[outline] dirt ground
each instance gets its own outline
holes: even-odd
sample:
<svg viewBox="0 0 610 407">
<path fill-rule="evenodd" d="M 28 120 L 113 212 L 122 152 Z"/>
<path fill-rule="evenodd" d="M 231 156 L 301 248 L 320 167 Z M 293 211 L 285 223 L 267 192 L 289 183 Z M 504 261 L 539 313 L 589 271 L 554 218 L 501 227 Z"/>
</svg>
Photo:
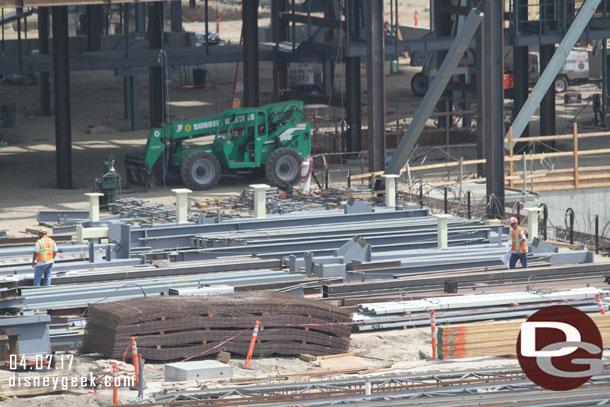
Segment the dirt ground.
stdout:
<svg viewBox="0 0 610 407">
<path fill-rule="evenodd" d="M 13 236 L 21 236 L 24 228 L 36 226 L 35 216 L 40 209 L 87 209 L 88 203 L 84 193 L 94 191 L 94 180 L 103 174 L 103 160 L 114 154 L 118 171 L 124 175 L 123 160 L 126 154 L 141 154 L 146 141 L 148 122 L 148 83 L 146 77 L 139 80 L 143 131 L 131 131 L 123 113 L 122 79 L 107 71 L 71 73 L 71 85 L 73 190 L 56 190 L 55 129 L 53 116 L 43 117 L 37 114 L 38 86 L 34 84 L 19 85 L 8 81 L 0 82 L 0 104 L 18 102 L 18 123 L 15 129 L 0 128 L 0 142 L 6 142 L 7 146 L 0 146 L 0 229 Z M 366 362 L 373 366 L 387 362 L 393 363 L 394 369 L 407 372 L 451 371 L 469 367 L 476 368 L 504 366 L 516 366 L 516 361 L 508 359 L 479 360 L 467 362 L 430 362 L 430 334 L 426 328 L 353 334 L 350 352 L 363 352 Z M 178 120 L 215 115 L 230 107 L 235 64 L 207 65 L 214 87 L 187 89 L 179 75 L 172 75 L 169 94 L 170 119 Z M 410 87 L 411 76 L 421 69 L 409 67 L 406 59 L 401 59 L 401 74 L 386 75 L 387 122 L 393 122 L 398 118 L 409 123 L 421 100 L 413 96 Z M 253 359 L 253 370 L 243 369 L 243 359 L 231 360 L 235 377 L 266 376 L 301 372 L 314 366 L 310 363 L 294 358 Z M 4 401 L 3 406 L 106 406 L 112 402 L 109 390 L 98 394 L 46 396 Z M 399 0 L 400 24 L 413 24 L 414 10 L 418 11 L 419 26 L 427 27 L 429 23 L 428 0 Z M 223 177 L 218 187 L 206 192 L 194 192 L 191 196 L 196 199 L 237 193 L 249 184 L 260 180 L 237 177 Z M 174 199 L 169 186 L 159 186 L 145 193 L 141 187 L 121 191 L 121 197 L 139 197 L 151 203 L 172 204 Z M 149 394 L 162 390 L 161 382 L 164 376 L 162 365 L 147 365 L 146 375 L 149 382 Z M 263 101 L 267 103 L 271 88 L 271 63 L 262 63 L 260 85 Z M 239 41 L 240 21 L 222 21 L 221 36 L 228 41 Z M 78 374 L 87 374 L 95 357 L 79 357 Z M 585 103 L 574 108 L 558 104 L 557 113 L 566 117 L 576 114 Z M 366 76 L 362 69 L 363 123 L 366 127 Z M 205 30 L 202 22 L 184 23 L 185 29 L 196 32 Z M 96 134 L 86 134 L 89 125 L 105 125 L 106 131 Z M 344 91 L 345 85 L 342 73 L 337 69 L 336 82 L 338 92 Z M 317 114 L 335 117 L 338 122 L 343 114 L 332 108 Z M 135 392 L 121 391 L 121 401 L 134 400 Z M 583 98 L 595 90 L 593 85 L 584 85 Z M 584 121 L 590 121 L 591 114 L 586 111 L 581 115 Z M 558 131 L 570 123 L 566 120 L 557 124 Z M 16 33 L 7 32 L 7 38 L 16 38 Z M 268 24 L 268 19 L 262 18 L 259 25 Z M 385 12 L 389 14 L 389 4 L 386 0 Z M 7 377 L 5 372 L 0 371 L 0 379 Z"/>
</svg>

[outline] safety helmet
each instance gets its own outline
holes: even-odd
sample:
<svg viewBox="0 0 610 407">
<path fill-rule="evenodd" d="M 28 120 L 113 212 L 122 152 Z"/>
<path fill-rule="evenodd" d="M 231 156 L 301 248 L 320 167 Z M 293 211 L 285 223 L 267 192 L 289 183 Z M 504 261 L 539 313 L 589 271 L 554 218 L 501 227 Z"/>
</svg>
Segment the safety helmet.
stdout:
<svg viewBox="0 0 610 407">
<path fill-rule="evenodd" d="M 514 217 L 510 217 L 509 220 L 509 225 L 517 224 L 518 222 L 518 220 Z"/>
</svg>

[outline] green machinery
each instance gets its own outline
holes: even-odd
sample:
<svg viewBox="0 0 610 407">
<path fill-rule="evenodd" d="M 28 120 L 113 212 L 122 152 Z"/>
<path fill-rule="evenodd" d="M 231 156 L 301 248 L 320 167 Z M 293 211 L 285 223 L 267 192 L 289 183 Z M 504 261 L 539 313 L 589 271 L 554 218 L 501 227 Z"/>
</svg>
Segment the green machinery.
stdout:
<svg viewBox="0 0 610 407">
<path fill-rule="evenodd" d="M 238 108 L 229 110 L 217 116 L 181 122 L 169 122 L 162 127 L 151 129 L 143 159 L 129 156 L 125 160 L 128 183 L 139 183 L 149 187 L 153 185 L 153 173 L 157 179 L 167 179 L 168 173 L 179 174 L 183 183 L 193 190 L 204 190 L 213 187 L 219 180 L 221 173 L 239 173 L 264 172 L 270 183 L 277 185 L 291 184 L 296 181 L 300 164 L 303 158 L 311 153 L 311 127 L 304 114 L 303 101 L 287 101 L 254 108 Z"/>
<path fill-rule="evenodd" d="M 95 178 L 95 184 L 97 188 L 103 195 L 100 200 L 100 206 L 107 207 L 109 203 L 114 203 L 118 198 L 120 190 L 121 178 L 120 174 L 116 171 L 114 166 L 115 160 L 113 155 L 110 155 L 104 162 L 104 173 L 101 178 Z"/>
</svg>

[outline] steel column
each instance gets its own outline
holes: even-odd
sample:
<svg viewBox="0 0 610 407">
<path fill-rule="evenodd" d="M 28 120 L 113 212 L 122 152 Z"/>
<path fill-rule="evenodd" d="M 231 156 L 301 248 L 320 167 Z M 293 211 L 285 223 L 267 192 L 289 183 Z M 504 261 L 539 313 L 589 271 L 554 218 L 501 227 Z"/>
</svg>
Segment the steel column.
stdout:
<svg viewBox="0 0 610 407">
<path fill-rule="evenodd" d="M 503 105 L 504 100 L 503 87 L 503 4 L 494 0 L 485 0 L 484 5 L 485 14 L 482 25 L 483 54 L 480 59 L 483 75 L 481 79 L 484 85 L 483 90 L 482 122 L 483 134 L 485 141 L 486 165 L 486 194 L 488 198 L 494 195 L 497 200 L 497 204 L 488 205 L 488 216 L 492 218 L 504 216 L 504 182 Z"/>
<path fill-rule="evenodd" d="M 360 66 L 361 62 L 359 57 L 346 58 L 346 68 L 347 124 L 348 128 L 347 151 L 361 151 L 361 117 L 362 113 L 361 104 L 361 83 Z M 351 1 L 346 4 L 347 8 L 348 40 L 360 40 L 360 7 L 361 3 L 356 1 Z"/>
<path fill-rule="evenodd" d="M 258 49 L 258 0 L 253 0 L 244 2 L 243 3 L 242 21 L 243 27 L 243 70 L 244 92 L 244 104 L 248 107 L 255 107 L 259 106 L 259 72 Z"/>
<path fill-rule="evenodd" d="M 149 104 L 150 126 L 152 128 L 159 127 L 165 121 L 163 116 L 165 103 L 163 77 L 163 68 L 161 66 L 149 68 Z M 163 34 L 162 25 L 163 20 L 162 13 L 163 3 L 148 3 L 148 12 L 149 16 L 148 23 L 149 49 L 162 49 L 162 38 Z M 161 65 L 165 60 L 164 56 L 160 54 Z"/>
<path fill-rule="evenodd" d="M 146 11 L 145 4 L 143 3 L 137 3 L 139 4 L 135 4 L 135 20 L 136 26 L 135 31 L 138 32 L 144 32 L 145 30 L 145 19 Z"/>
<path fill-rule="evenodd" d="M 131 130 L 139 130 L 141 127 L 140 122 L 141 118 L 140 111 L 139 76 L 132 75 L 128 77 L 128 85 L 127 89 L 129 93 L 130 109 L 129 108 L 130 116 Z"/>
<path fill-rule="evenodd" d="M 48 54 L 49 50 L 49 9 L 46 7 L 38 7 L 38 20 L 39 42 L 39 46 L 40 54 Z M 47 116 L 51 114 L 50 87 L 49 76 L 49 72 L 40 72 L 40 114 L 43 116 Z"/>
<path fill-rule="evenodd" d="M 368 104 L 368 159 L 369 171 L 380 171 L 385 169 L 385 95 L 384 72 L 384 41 L 383 18 L 383 2 L 377 1 L 367 1 L 367 8 L 367 80 Z"/>
<path fill-rule="evenodd" d="M 552 83 L 548 88 L 544 96 L 540 105 L 540 135 L 543 136 L 556 134 L 556 120 L 555 97 L 555 89 Z M 549 65 L 555 51 L 555 45 L 544 45 L 540 47 L 540 72 L 543 72 Z M 544 143 L 551 146 L 554 146 L 554 141 L 548 141 Z"/>
<path fill-rule="evenodd" d="M 601 122 L 604 127 L 608 127 L 608 98 L 609 70 L 607 46 L 606 41 L 602 41 L 602 80 L 601 105 Z"/>
<path fill-rule="evenodd" d="M 175 1 L 171 1 L 170 4 L 171 32 L 183 32 L 182 23 L 182 4 L 180 0 Z"/>
<path fill-rule="evenodd" d="M 528 65 L 529 61 L 528 46 L 518 47 L 513 47 L 513 65 L 514 99 L 512 119 L 514 121 L 527 99 L 529 92 L 529 69 Z M 513 26 L 516 30 L 519 23 L 528 20 L 528 0 L 514 0 L 514 13 Z M 529 125 L 527 125 L 522 133 L 524 137 L 529 137 Z"/>
<path fill-rule="evenodd" d="M 68 10 L 67 6 L 58 6 L 52 8 L 53 54 L 54 80 L 55 130 L 56 142 L 56 169 L 57 187 L 61 189 L 72 189 L 71 136 L 70 97 L 70 82 L 68 40 Z"/>
<path fill-rule="evenodd" d="M 87 48 L 89 52 L 94 51 L 101 51 L 101 37 L 103 25 L 103 7 L 105 6 L 101 5 L 87 5 Z"/>
<path fill-rule="evenodd" d="M 280 14 L 286 12 L 288 9 L 288 0 L 271 0 L 271 13 L 272 35 L 273 42 L 275 43 L 273 59 L 273 99 L 277 102 L 280 98 L 281 90 L 288 88 L 288 63 L 280 58 L 279 48 L 279 44 L 288 40 L 289 32 L 288 20 L 280 18 Z"/>
</svg>

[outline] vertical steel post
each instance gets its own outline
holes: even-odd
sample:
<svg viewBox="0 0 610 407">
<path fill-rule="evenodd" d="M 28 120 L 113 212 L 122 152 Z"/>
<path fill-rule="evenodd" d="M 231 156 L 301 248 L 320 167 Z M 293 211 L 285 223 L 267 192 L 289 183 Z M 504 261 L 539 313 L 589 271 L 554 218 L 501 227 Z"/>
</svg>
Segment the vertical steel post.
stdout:
<svg viewBox="0 0 610 407">
<path fill-rule="evenodd" d="M 448 212 L 448 188 L 446 187 L 444 187 L 444 213 L 447 214 Z"/>
<path fill-rule="evenodd" d="M 420 207 L 423 208 L 423 183 L 424 182 L 420 183 L 419 193 L 419 197 Z"/>
<path fill-rule="evenodd" d="M 606 41 L 602 41 L 602 93 L 601 108 L 602 110 L 601 121 L 604 127 L 608 127 L 608 117 L 607 113 L 608 109 L 608 83 L 609 85 L 608 76 L 608 57 L 607 46 Z"/>
<path fill-rule="evenodd" d="M 168 119 L 163 117 L 165 104 L 164 91 L 163 69 L 162 67 L 165 62 L 164 56 L 160 54 L 160 66 L 149 67 L 149 105 L 150 127 L 155 128 L 160 127 L 163 122 Z M 163 27 L 162 25 L 163 21 L 162 12 L 163 3 L 158 2 L 148 3 L 148 12 L 149 16 L 148 23 L 149 49 L 161 50 L 162 46 Z"/>
<path fill-rule="evenodd" d="M 529 95 L 529 69 L 528 65 L 529 61 L 528 46 L 518 47 L 514 46 L 513 50 L 514 98 L 512 117 L 514 121 Z M 528 19 L 527 0 L 514 0 L 515 8 L 513 27 L 517 30 L 520 24 Z M 529 125 L 527 125 L 522 134 L 523 137 L 528 137 L 529 133 Z"/>
<path fill-rule="evenodd" d="M 381 171 L 385 169 L 385 95 L 384 72 L 384 44 L 383 21 L 383 2 L 379 1 L 367 1 L 367 81 L 368 103 L 368 139 L 369 161 L 369 171 L 373 172 L 377 171 Z"/>
<path fill-rule="evenodd" d="M 101 50 L 101 37 L 103 25 L 103 7 L 105 6 L 101 5 L 87 5 L 87 48 L 89 52 Z"/>
<path fill-rule="evenodd" d="M 255 107 L 259 106 L 259 71 L 258 48 L 258 0 L 252 0 L 243 2 L 242 20 L 243 28 L 243 71 L 244 93 L 244 104 L 248 107 Z"/>
<path fill-rule="evenodd" d="M 542 100 L 540 107 L 540 136 L 556 135 L 556 122 L 555 99 L 555 89 L 553 84 L 551 84 Z M 545 45 L 540 46 L 540 72 L 544 72 L 555 52 L 555 44 Z M 544 144 L 554 147 L 554 141 L 548 141 Z"/>
<path fill-rule="evenodd" d="M 471 219 L 471 191 L 467 191 L 467 218 L 470 219 Z"/>
<path fill-rule="evenodd" d="M 49 50 L 49 7 L 38 7 L 38 21 L 39 43 L 39 48 L 40 54 L 48 54 Z M 49 73 L 47 72 L 40 72 L 40 86 L 39 90 L 40 96 L 40 114 L 43 116 L 48 116 L 51 112 L 50 87 Z"/>
<path fill-rule="evenodd" d="M 598 254 L 599 252 L 599 216 L 596 212 L 595 217 L 595 253 Z"/>
<path fill-rule="evenodd" d="M 205 26 L 206 38 L 206 54 L 209 54 L 209 41 L 207 41 L 207 37 L 209 34 L 209 7 L 208 0 L 205 0 L 204 3 Z"/>
<path fill-rule="evenodd" d="M 181 0 L 170 1 L 170 7 L 171 29 L 172 32 L 182 32 L 182 4 Z"/>
<path fill-rule="evenodd" d="M 61 189 L 72 189 L 71 138 L 70 90 L 69 57 L 68 30 L 68 10 L 67 6 L 56 6 L 52 8 L 53 54 L 54 82 L 55 127 L 56 145 L 56 163 L 57 187 Z"/>
<path fill-rule="evenodd" d="M 484 16 L 482 27 L 483 55 L 481 59 L 483 66 L 483 75 L 481 79 L 485 85 L 483 89 L 484 98 L 482 102 L 482 118 L 483 134 L 485 138 L 486 168 L 486 196 L 494 195 L 497 204 L 488 206 L 488 215 L 494 214 L 500 217 L 504 217 L 504 140 L 503 107 L 504 103 L 503 84 L 504 59 L 503 48 L 503 3 L 496 0 L 484 0 Z M 500 213 L 495 213 L 496 209 Z"/>
<path fill-rule="evenodd" d="M 361 118 L 362 114 L 361 103 L 361 82 L 360 67 L 361 61 L 359 57 L 348 57 L 346 60 L 346 77 L 347 111 L 346 113 L 348 126 L 348 145 L 347 150 L 351 152 L 361 151 L 362 148 L 361 143 Z M 347 11 L 347 37 L 350 41 L 360 39 L 360 8 L 361 2 L 357 1 L 350 1 L 346 3 Z"/>
</svg>

